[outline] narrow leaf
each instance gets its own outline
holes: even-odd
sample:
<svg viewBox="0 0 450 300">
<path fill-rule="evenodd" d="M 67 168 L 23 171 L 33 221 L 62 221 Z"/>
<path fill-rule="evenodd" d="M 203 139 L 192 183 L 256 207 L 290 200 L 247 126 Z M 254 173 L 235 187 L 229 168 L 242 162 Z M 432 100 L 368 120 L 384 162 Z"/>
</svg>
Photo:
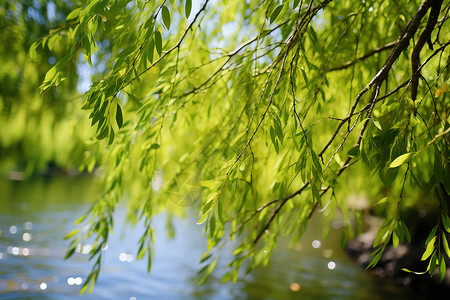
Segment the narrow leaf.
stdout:
<svg viewBox="0 0 450 300">
<path fill-rule="evenodd" d="M 161 34 L 159 30 L 156 30 L 155 33 L 155 43 L 156 49 L 159 55 L 160 56 L 161 56 L 162 50 L 162 39 Z"/>
<path fill-rule="evenodd" d="M 445 276 L 446 272 L 446 264 L 443 256 L 441 254 L 439 262 L 439 273 L 441 282 L 442 282 Z"/>
<path fill-rule="evenodd" d="M 435 248 L 435 245 L 434 245 L 436 238 L 436 236 L 435 235 L 427 245 L 426 249 L 421 259 L 422 261 L 428 259 L 433 252 Z"/>
<path fill-rule="evenodd" d="M 169 28 L 170 30 L 170 21 L 171 21 L 170 17 L 170 13 L 168 8 L 166 7 L 168 6 L 163 5 L 162 10 L 162 17 L 164 24 L 168 30 Z"/>
<path fill-rule="evenodd" d="M 270 17 L 270 22 L 271 24 L 276 20 L 280 13 L 283 7 L 283 4 L 282 4 L 278 6 L 277 6 L 272 13 Z"/>
<path fill-rule="evenodd" d="M 448 257 L 450 257 L 450 251 L 447 239 L 444 232 L 442 234 L 442 242 L 444 250 Z"/>
<path fill-rule="evenodd" d="M 209 210 L 207 213 L 203 214 L 197 223 L 199 225 L 205 222 L 209 215 Z"/>
<path fill-rule="evenodd" d="M 153 64 L 153 57 L 155 45 L 155 43 L 153 39 L 151 39 L 148 49 L 147 57 L 150 63 Z"/>
<path fill-rule="evenodd" d="M 119 128 L 120 129 L 123 125 L 123 117 L 121 108 L 119 104 L 117 104 L 116 117 L 116 121 Z"/>
<path fill-rule="evenodd" d="M 186 0 L 185 5 L 185 12 L 186 18 L 189 18 L 191 12 L 192 4 L 192 0 Z"/>
<path fill-rule="evenodd" d="M 80 230 L 81 229 L 76 229 L 74 230 L 73 230 L 67 234 L 64 238 L 65 240 L 70 238 L 77 234 Z"/>
<path fill-rule="evenodd" d="M 80 8 L 77 8 L 70 13 L 69 14 L 66 19 L 66 20 L 70 20 L 74 19 L 78 17 L 82 9 L 82 7 L 78 7 Z"/>
<path fill-rule="evenodd" d="M 389 168 L 395 168 L 400 166 L 404 163 L 409 161 L 416 153 L 415 152 L 411 152 L 402 155 L 398 157 L 390 164 Z"/>
<path fill-rule="evenodd" d="M 382 131 L 382 129 L 381 125 L 378 120 L 372 119 L 373 124 L 381 131 Z"/>
</svg>

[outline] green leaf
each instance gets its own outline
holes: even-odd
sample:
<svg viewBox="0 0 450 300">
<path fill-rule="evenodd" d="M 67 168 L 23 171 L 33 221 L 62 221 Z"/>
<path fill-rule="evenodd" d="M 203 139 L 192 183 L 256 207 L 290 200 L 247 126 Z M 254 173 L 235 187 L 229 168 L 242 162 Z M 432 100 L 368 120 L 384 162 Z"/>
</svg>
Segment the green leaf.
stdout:
<svg viewBox="0 0 450 300">
<path fill-rule="evenodd" d="M 450 257 L 450 251 L 447 239 L 444 232 L 442 232 L 442 240 L 441 242 L 443 245 L 444 250 L 447 256 Z"/>
<path fill-rule="evenodd" d="M 419 275 L 423 275 L 424 274 L 428 272 L 426 271 L 422 272 L 418 272 L 410 270 L 406 268 L 402 268 L 401 270 L 405 272 L 411 273 Z"/>
<path fill-rule="evenodd" d="M 44 82 L 49 82 L 53 80 L 53 79 L 56 75 L 57 69 L 56 71 L 56 66 L 53 66 L 46 74 L 44 80 Z"/>
<path fill-rule="evenodd" d="M 69 14 L 66 19 L 66 20 L 70 20 L 74 19 L 78 17 L 82 9 L 82 7 L 78 7 L 80 8 L 77 8 L 70 13 Z"/>
<path fill-rule="evenodd" d="M 434 251 L 432 255 L 427 268 L 429 275 L 432 276 L 435 270 L 438 263 L 437 256 L 437 251 Z"/>
<path fill-rule="evenodd" d="M 282 4 L 278 6 L 277 6 L 272 13 L 270 17 L 270 22 L 271 24 L 276 20 L 280 13 L 283 7 L 283 4 Z"/>
<path fill-rule="evenodd" d="M 210 258 L 212 257 L 212 253 L 211 253 L 208 251 L 206 251 L 202 256 L 200 260 L 200 263 L 202 263 L 206 261 Z"/>
<path fill-rule="evenodd" d="M 395 232 L 394 232 L 392 237 L 393 239 L 393 245 L 395 249 L 398 245 L 399 243 L 399 238 Z"/>
<path fill-rule="evenodd" d="M 155 44 L 157 52 L 159 55 L 160 57 L 162 53 L 162 39 L 161 34 L 159 30 L 156 30 L 155 33 Z"/>
<path fill-rule="evenodd" d="M 150 149 L 155 149 L 155 150 L 160 148 L 160 145 L 157 143 L 153 143 L 150 147 Z"/>
<path fill-rule="evenodd" d="M 444 226 L 444 228 L 449 234 L 450 232 L 450 219 L 447 215 L 443 214 L 442 213 L 441 218 L 442 222 Z"/>
<path fill-rule="evenodd" d="M 354 146 L 356 147 L 352 147 L 347 153 L 348 156 L 351 157 L 357 157 L 359 155 L 360 151 L 358 146 Z"/>
<path fill-rule="evenodd" d="M 163 5 L 162 10 L 162 17 L 164 24 L 168 30 L 169 28 L 170 30 L 170 23 L 171 21 L 169 9 L 168 10 L 167 6 Z"/>
<path fill-rule="evenodd" d="M 115 135 L 114 131 L 111 127 L 109 135 L 108 145 L 111 145 L 113 143 Z"/>
<path fill-rule="evenodd" d="M 443 256 L 441 254 L 439 261 L 439 273 L 441 282 L 442 282 L 445 276 L 446 272 L 446 264 Z"/>
<path fill-rule="evenodd" d="M 434 251 L 435 247 L 434 243 L 435 244 L 436 237 L 435 235 L 427 245 L 426 249 L 421 258 L 422 261 L 428 259 Z"/>
<path fill-rule="evenodd" d="M 214 235 L 215 229 L 215 215 L 216 214 L 212 213 L 209 224 L 210 237 L 212 240 Z"/>
<path fill-rule="evenodd" d="M 37 58 L 37 47 L 39 46 L 39 42 L 34 42 L 31 46 L 29 50 L 29 54 L 30 56 L 33 60 Z"/>
<path fill-rule="evenodd" d="M 67 234 L 64 238 L 66 240 L 72 237 L 77 234 L 80 230 L 81 229 L 76 229 L 74 230 L 73 230 Z"/>
<path fill-rule="evenodd" d="M 123 125 L 123 118 L 121 106 L 117 103 L 116 117 L 116 121 L 119 128 L 120 129 Z"/>
<path fill-rule="evenodd" d="M 223 209 L 221 201 L 218 201 L 218 216 L 219 220 L 222 225 L 225 224 L 225 221 L 223 217 Z"/>
<path fill-rule="evenodd" d="M 185 5 L 185 12 L 186 18 L 189 18 L 191 12 L 192 6 L 192 0 L 186 0 Z"/>
<path fill-rule="evenodd" d="M 378 120 L 372 119 L 373 124 L 381 131 L 382 131 L 382 129 L 381 125 Z"/>
<path fill-rule="evenodd" d="M 344 250 L 347 241 L 346 234 L 344 230 L 341 235 L 340 242 L 342 250 L 343 248 Z"/>
<path fill-rule="evenodd" d="M 437 224 L 432 230 L 426 240 L 425 245 L 426 245 L 430 242 L 433 237 L 435 237 L 437 230 Z"/>
<path fill-rule="evenodd" d="M 147 249 L 148 248 L 144 247 L 144 243 L 142 243 L 139 248 L 136 260 L 141 260 L 145 255 L 147 251 Z"/>
<path fill-rule="evenodd" d="M 207 219 L 209 215 L 209 211 L 205 213 L 201 216 L 201 217 L 197 223 L 197 225 L 199 225 L 205 222 Z"/>
<path fill-rule="evenodd" d="M 147 273 L 150 273 L 152 265 L 152 257 L 151 253 L 148 254 L 147 269 Z"/>
<path fill-rule="evenodd" d="M 79 224 L 85 220 L 87 216 L 86 215 L 82 215 L 82 216 L 78 218 L 75 222 L 75 224 Z"/>
<path fill-rule="evenodd" d="M 307 75 L 304 69 L 302 68 L 301 67 L 301 71 L 306 85 L 308 86 L 308 80 Z"/>
<path fill-rule="evenodd" d="M 389 166 L 389 168 L 395 168 L 400 166 L 404 163 L 409 161 L 412 157 L 414 157 L 416 153 L 415 152 L 411 152 L 402 155 L 396 158 Z"/>
<path fill-rule="evenodd" d="M 66 252 L 66 253 L 64 257 L 64 259 L 67 259 L 73 255 L 76 250 L 76 246 L 75 246 L 71 248 Z"/>
<path fill-rule="evenodd" d="M 411 244 L 411 236 L 407 226 L 406 225 L 403 221 L 399 221 L 400 227 L 401 227 L 404 234 L 409 244 L 410 242 Z"/>
<path fill-rule="evenodd" d="M 155 45 L 155 43 L 153 39 L 152 38 L 149 44 L 149 46 L 147 50 L 147 57 L 150 63 L 153 64 L 153 57 Z"/>
</svg>

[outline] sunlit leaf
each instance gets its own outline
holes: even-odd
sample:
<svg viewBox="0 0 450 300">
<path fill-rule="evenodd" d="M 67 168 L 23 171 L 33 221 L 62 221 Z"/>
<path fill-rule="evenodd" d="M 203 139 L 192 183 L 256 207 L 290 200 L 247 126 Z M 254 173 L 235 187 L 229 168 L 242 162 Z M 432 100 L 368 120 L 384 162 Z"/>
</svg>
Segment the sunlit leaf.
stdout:
<svg viewBox="0 0 450 300">
<path fill-rule="evenodd" d="M 283 4 L 282 4 L 278 6 L 277 6 L 272 13 L 270 17 L 270 23 L 271 23 L 275 22 L 281 11 L 283 7 Z"/>
<path fill-rule="evenodd" d="M 422 261 L 428 259 L 432 254 L 434 251 L 435 247 L 434 243 L 435 245 L 436 236 L 431 239 L 431 240 L 427 245 L 426 249 L 421 258 Z"/>
<path fill-rule="evenodd" d="M 398 167 L 407 162 L 417 154 L 415 152 L 411 152 L 402 155 L 396 158 L 389 166 L 389 168 L 394 168 Z"/>
</svg>

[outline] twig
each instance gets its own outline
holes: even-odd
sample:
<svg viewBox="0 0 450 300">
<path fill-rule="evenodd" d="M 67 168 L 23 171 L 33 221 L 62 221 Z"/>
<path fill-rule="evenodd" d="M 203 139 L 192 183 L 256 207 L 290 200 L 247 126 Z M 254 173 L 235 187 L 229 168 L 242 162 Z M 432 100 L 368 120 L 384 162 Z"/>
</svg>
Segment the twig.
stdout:
<svg viewBox="0 0 450 300">
<path fill-rule="evenodd" d="M 373 50 L 354 60 L 350 60 L 339 66 L 336 66 L 329 69 L 328 72 L 331 72 L 345 69 L 356 64 L 356 63 L 364 60 L 376 54 L 386 50 L 390 49 L 396 45 L 397 41 L 394 41 Z"/>
</svg>

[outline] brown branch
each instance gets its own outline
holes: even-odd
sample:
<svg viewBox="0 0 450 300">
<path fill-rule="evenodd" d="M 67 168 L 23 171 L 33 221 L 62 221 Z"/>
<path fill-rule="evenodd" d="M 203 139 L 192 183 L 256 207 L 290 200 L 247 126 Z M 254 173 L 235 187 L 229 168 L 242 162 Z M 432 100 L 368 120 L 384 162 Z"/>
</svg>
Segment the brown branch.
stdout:
<svg viewBox="0 0 450 300">
<path fill-rule="evenodd" d="M 369 84 L 369 87 L 371 87 L 377 82 L 381 82 L 385 79 L 393 64 L 397 59 L 403 50 L 407 49 L 410 41 L 417 31 L 420 24 L 421 20 L 427 12 L 430 7 L 431 7 L 433 0 L 424 0 L 413 17 L 409 22 L 401 35 L 398 40 L 394 48 L 390 53 L 383 67 L 379 72 L 372 80 Z"/>
<path fill-rule="evenodd" d="M 431 35 L 434 28 L 437 22 L 442 4 L 442 0 L 433 1 L 429 17 L 425 28 L 419 38 L 413 50 L 411 58 L 412 72 L 413 73 L 411 87 L 411 98 L 414 102 L 417 97 L 417 91 L 418 87 L 419 77 L 418 67 L 420 63 L 420 52 L 427 41 L 432 49 L 431 39 Z"/>
<path fill-rule="evenodd" d="M 296 195 L 300 195 L 309 185 L 309 181 L 307 181 L 300 189 L 293 193 L 283 198 L 282 201 L 263 228 L 253 242 L 255 245 L 270 226 L 272 222 L 276 216 L 287 202 L 290 199 L 296 196 Z"/>
<path fill-rule="evenodd" d="M 376 54 L 386 50 L 392 48 L 396 45 L 397 41 L 394 41 L 377 48 L 367 53 L 360 57 L 353 60 L 348 61 L 341 65 L 330 68 L 327 72 L 331 72 L 340 70 L 345 69 L 356 64 L 357 63 L 366 59 Z"/>
</svg>

